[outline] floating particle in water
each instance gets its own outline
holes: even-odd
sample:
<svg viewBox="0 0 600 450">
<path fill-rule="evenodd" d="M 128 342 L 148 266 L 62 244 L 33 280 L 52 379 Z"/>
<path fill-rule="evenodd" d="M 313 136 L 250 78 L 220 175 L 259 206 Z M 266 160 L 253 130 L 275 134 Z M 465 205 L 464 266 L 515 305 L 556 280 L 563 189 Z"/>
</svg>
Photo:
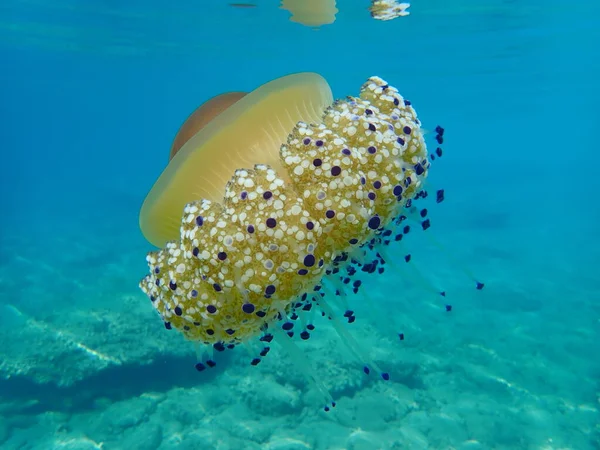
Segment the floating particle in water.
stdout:
<svg viewBox="0 0 600 450">
<path fill-rule="evenodd" d="M 247 9 L 248 8 L 256 8 L 257 6 L 256 4 L 252 3 L 229 3 L 229 6 L 237 8 Z"/>
</svg>

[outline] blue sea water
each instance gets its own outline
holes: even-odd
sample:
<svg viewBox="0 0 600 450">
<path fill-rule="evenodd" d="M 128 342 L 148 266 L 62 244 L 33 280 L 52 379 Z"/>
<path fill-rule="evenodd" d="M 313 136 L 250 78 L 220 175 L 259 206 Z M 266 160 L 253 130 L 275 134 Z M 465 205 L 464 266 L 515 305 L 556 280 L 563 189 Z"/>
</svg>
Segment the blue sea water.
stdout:
<svg viewBox="0 0 600 450">
<path fill-rule="evenodd" d="M 600 49 L 600 3 L 593 1 L 417 0 L 408 16 L 382 23 L 369 17 L 368 0 L 339 0 L 336 22 L 315 29 L 292 22 L 276 0 L 254 0 L 255 8 L 232 7 L 225 1 L 206 2 L 30 0 L 0 2 L 0 212 L 0 448 L 5 449 L 528 449 L 600 449 L 600 214 L 598 164 Z M 298 71 L 317 71 L 328 80 L 336 98 L 357 94 L 361 84 L 371 75 L 381 75 L 412 102 L 425 128 L 445 127 L 444 156 L 431 167 L 431 187 L 445 189 L 446 201 L 431 207 L 432 233 L 444 251 L 418 232 L 396 250 L 398 267 L 366 283 L 375 308 L 360 295 L 350 299 L 358 320 L 347 328 L 392 377 L 388 382 L 365 376 L 334 330 L 321 321 L 312 339 L 299 344 L 315 366 L 314 371 L 336 398 L 337 408 L 325 414 L 310 386 L 278 346 L 255 368 L 243 348 L 224 353 L 213 370 L 197 373 L 193 345 L 166 331 L 136 283 L 146 273 L 145 254 L 151 249 L 138 228 L 138 212 L 145 196 L 168 161 L 169 145 L 182 122 L 199 104 L 219 93 L 234 90 L 249 91 L 274 78 Z M 399 264 L 409 249 L 425 277 L 448 291 L 447 299 L 432 296 L 418 276 Z M 486 286 L 478 292 L 465 271 L 472 271 Z"/>
</svg>

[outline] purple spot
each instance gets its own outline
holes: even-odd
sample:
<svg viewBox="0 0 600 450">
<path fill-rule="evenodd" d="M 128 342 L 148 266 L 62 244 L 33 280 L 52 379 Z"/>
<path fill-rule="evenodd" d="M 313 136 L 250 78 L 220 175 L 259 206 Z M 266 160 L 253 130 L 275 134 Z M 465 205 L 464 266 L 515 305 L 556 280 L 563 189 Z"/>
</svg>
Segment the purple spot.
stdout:
<svg viewBox="0 0 600 450">
<path fill-rule="evenodd" d="M 304 145 L 309 145 L 311 141 L 311 139 L 309 138 L 305 138 L 303 141 Z"/>
<path fill-rule="evenodd" d="M 313 267 L 316 261 L 314 255 L 310 254 L 309 254 L 305 256 L 304 261 L 304 265 L 308 267 Z"/>
<path fill-rule="evenodd" d="M 208 305 L 206 308 L 207 312 L 212 314 L 216 313 L 217 309 L 214 305 Z"/>
<path fill-rule="evenodd" d="M 240 195 L 240 197 L 243 201 L 244 200 L 246 199 L 248 194 L 247 193 L 246 191 L 242 191 Z"/>
<path fill-rule="evenodd" d="M 436 191 L 436 203 L 440 203 L 444 200 L 445 196 L 444 191 L 443 189 Z"/>
<path fill-rule="evenodd" d="M 372 146 L 369 146 L 371 147 L 367 147 L 369 148 L 367 149 L 370 154 L 375 154 L 377 150 L 376 151 L 376 147 Z"/>
<path fill-rule="evenodd" d="M 410 135 L 412 130 L 411 129 L 410 127 L 406 126 L 403 128 L 403 132 L 408 135 Z"/>
<path fill-rule="evenodd" d="M 348 149 L 346 148 L 342 150 L 342 154 L 349 156 L 351 155 L 351 151 Z"/>
<path fill-rule="evenodd" d="M 272 228 L 274 228 L 276 225 L 277 224 L 276 219 L 272 218 L 268 218 L 266 222 L 267 227 Z"/>
<path fill-rule="evenodd" d="M 268 295 L 273 295 L 275 293 L 276 289 L 274 285 L 268 285 L 265 290 L 265 293 Z"/>
<path fill-rule="evenodd" d="M 202 216 L 197 216 L 196 218 L 196 222 L 197 226 L 202 226 L 204 222 L 204 220 Z"/>
<path fill-rule="evenodd" d="M 182 309 L 178 306 L 177 305 L 174 309 L 174 311 L 177 316 L 181 316 L 182 314 Z"/>
<path fill-rule="evenodd" d="M 315 143 L 317 147 L 319 147 L 323 146 L 324 142 L 321 140 L 317 140 Z"/>
<path fill-rule="evenodd" d="M 268 191 L 267 191 L 263 193 L 263 198 L 266 200 L 270 199 L 272 196 L 272 192 Z"/>
<path fill-rule="evenodd" d="M 254 305 L 250 303 L 247 303 L 242 306 L 243 313 L 244 312 L 250 314 L 254 312 L 255 308 L 255 306 Z"/>
<path fill-rule="evenodd" d="M 317 158 L 313 160 L 313 165 L 316 167 L 318 167 L 322 165 L 322 160 L 318 158 Z"/>
<path fill-rule="evenodd" d="M 330 219 L 334 218 L 335 216 L 335 212 L 332 210 L 328 210 L 326 213 L 326 217 Z"/>
<path fill-rule="evenodd" d="M 376 215 L 372 217 L 371 218 L 368 223 L 369 228 L 374 230 L 378 229 L 381 223 L 380 217 Z"/>
<path fill-rule="evenodd" d="M 219 260 L 223 261 L 227 258 L 227 254 L 224 252 L 219 252 L 218 255 L 217 254 Z"/>
<path fill-rule="evenodd" d="M 248 225 L 247 229 L 248 233 L 250 233 L 251 234 L 255 232 L 255 229 L 253 225 Z"/>
<path fill-rule="evenodd" d="M 314 223 L 310 221 L 306 223 L 306 226 L 308 230 L 313 230 L 314 228 Z"/>
<path fill-rule="evenodd" d="M 338 166 L 333 166 L 331 169 L 331 174 L 334 176 L 339 176 L 341 173 L 341 168 Z"/>
</svg>

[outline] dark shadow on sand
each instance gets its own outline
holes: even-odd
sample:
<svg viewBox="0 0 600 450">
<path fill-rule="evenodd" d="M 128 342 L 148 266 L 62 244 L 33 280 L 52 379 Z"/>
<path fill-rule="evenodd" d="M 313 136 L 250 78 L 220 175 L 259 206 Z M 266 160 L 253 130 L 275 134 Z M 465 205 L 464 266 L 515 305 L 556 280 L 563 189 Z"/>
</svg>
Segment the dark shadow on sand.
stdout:
<svg viewBox="0 0 600 450">
<path fill-rule="evenodd" d="M 97 400 L 101 399 L 116 402 L 151 392 L 165 392 L 175 387 L 190 388 L 206 383 L 211 383 L 231 361 L 230 351 L 218 354 L 217 366 L 199 373 L 194 366 L 194 360 L 187 357 L 174 357 L 170 356 L 160 357 L 150 364 L 144 365 L 135 364 L 112 366 L 71 386 L 63 387 L 52 384 L 38 384 L 27 378 L 15 376 L 9 379 L 0 381 L 0 401 L 24 406 L 20 408 L 15 406 L 13 413 L 26 414 L 37 414 L 49 411 L 69 413 L 83 412 L 97 408 Z"/>
</svg>

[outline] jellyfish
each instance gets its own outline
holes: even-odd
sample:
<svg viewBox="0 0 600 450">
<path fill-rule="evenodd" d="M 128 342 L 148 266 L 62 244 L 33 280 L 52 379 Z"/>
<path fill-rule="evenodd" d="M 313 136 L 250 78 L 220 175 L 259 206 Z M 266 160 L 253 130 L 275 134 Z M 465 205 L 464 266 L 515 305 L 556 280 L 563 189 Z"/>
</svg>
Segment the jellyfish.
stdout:
<svg viewBox="0 0 600 450">
<path fill-rule="evenodd" d="M 196 369 L 202 372 L 216 365 L 216 353 L 242 346 L 263 345 L 250 364 L 257 365 L 268 354 L 272 339 L 285 348 L 300 371 L 322 395 L 326 412 L 336 403 L 312 370 L 298 343 L 311 337 L 315 309 L 327 318 L 361 364 L 363 374 L 377 374 L 385 381 L 391 376 L 370 358 L 343 323 L 355 321 L 354 312 L 347 307 L 347 295 L 360 292 L 361 277 L 381 273 L 383 264 L 391 261 L 386 249 L 408 233 L 406 221 L 412 220 L 425 231 L 431 226 L 425 210 L 414 211 L 414 203 L 427 196 L 424 184 L 431 166 L 421 125 L 413 106 L 382 78 L 373 75 L 361 86 L 359 96 L 334 101 L 327 81 L 316 73 L 299 73 L 276 79 L 249 93 L 220 96 L 200 107 L 182 127 L 171 150 L 171 160 L 147 196 L 140 213 L 140 228 L 149 242 L 162 248 L 147 255 L 149 273 L 139 282 L 167 329 L 176 329 L 198 346 Z M 443 128 L 436 127 L 436 140 L 443 142 Z M 444 190 L 436 191 L 436 201 L 443 201 Z M 441 157 L 441 147 L 434 152 Z"/>
</svg>

